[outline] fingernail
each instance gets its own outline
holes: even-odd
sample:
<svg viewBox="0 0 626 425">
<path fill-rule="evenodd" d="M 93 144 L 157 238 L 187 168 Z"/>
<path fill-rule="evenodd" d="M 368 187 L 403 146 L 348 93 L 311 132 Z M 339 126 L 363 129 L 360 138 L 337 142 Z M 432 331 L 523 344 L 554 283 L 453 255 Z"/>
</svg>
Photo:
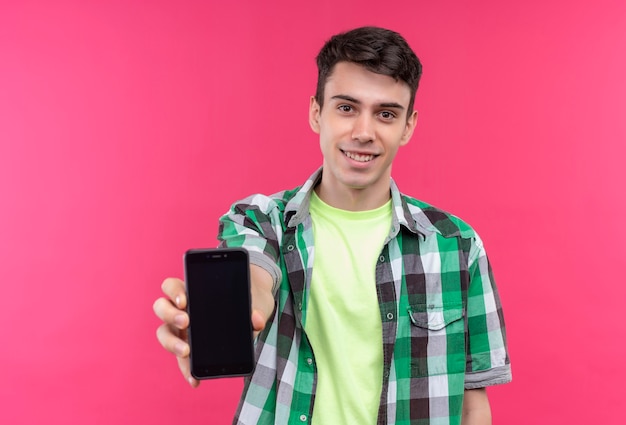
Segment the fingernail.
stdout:
<svg viewBox="0 0 626 425">
<path fill-rule="evenodd" d="M 176 306 L 179 307 L 180 307 L 180 296 L 177 296 L 175 300 Z"/>
<path fill-rule="evenodd" d="M 188 382 L 193 388 L 195 385 L 195 379 L 191 376 L 189 376 L 188 378 Z"/>
</svg>

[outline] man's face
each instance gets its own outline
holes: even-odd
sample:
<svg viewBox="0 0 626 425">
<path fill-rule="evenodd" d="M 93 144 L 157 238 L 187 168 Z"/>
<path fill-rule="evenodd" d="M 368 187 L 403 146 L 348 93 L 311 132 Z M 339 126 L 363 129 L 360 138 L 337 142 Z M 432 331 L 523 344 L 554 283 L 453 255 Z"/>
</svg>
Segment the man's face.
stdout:
<svg viewBox="0 0 626 425">
<path fill-rule="evenodd" d="M 312 129 L 320 135 L 321 150 L 324 158 L 323 190 L 336 196 L 342 196 L 356 190 L 366 190 L 375 194 L 388 193 L 392 162 L 400 146 L 405 145 L 409 140 L 413 132 L 417 117 L 416 112 L 407 110 L 411 95 L 409 86 L 405 83 L 384 75 L 373 73 L 356 64 L 348 62 L 341 62 L 336 64 L 325 85 L 323 109 L 312 97 L 309 118 Z"/>
</svg>

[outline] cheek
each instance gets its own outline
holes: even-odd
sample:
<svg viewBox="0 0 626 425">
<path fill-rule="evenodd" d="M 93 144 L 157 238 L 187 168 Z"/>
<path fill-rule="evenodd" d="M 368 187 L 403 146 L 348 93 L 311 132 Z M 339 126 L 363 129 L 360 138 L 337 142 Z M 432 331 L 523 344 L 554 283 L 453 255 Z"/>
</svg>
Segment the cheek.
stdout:
<svg viewBox="0 0 626 425">
<path fill-rule="evenodd" d="M 320 140 L 320 144 L 323 146 L 326 145 L 330 145 L 336 138 L 337 131 L 337 127 L 332 125 L 328 125 L 328 123 L 325 125 L 321 125 L 318 132 Z"/>
<path fill-rule="evenodd" d="M 390 141 L 390 149 L 396 150 L 400 147 L 408 143 L 409 137 L 405 137 L 409 134 L 407 132 L 408 130 L 406 126 L 397 127 L 387 133 L 387 138 L 385 139 Z"/>
<path fill-rule="evenodd" d="M 339 117 L 331 113 L 327 113 L 321 117 L 320 122 L 320 134 L 324 133 L 327 138 L 332 139 L 336 139 L 350 132 L 351 127 L 352 123 L 351 120 L 344 117 Z"/>
</svg>

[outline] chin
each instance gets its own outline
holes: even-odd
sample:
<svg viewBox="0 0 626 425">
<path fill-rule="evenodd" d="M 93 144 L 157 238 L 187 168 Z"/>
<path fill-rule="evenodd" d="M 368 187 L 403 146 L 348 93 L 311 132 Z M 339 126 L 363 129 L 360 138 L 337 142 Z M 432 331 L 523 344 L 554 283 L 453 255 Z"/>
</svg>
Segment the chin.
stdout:
<svg viewBox="0 0 626 425">
<path fill-rule="evenodd" d="M 347 187 L 351 189 L 358 190 L 362 190 L 375 185 L 376 181 L 371 181 L 369 180 L 365 181 L 362 179 L 354 179 L 350 180 L 347 180 L 342 183 Z"/>
</svg>

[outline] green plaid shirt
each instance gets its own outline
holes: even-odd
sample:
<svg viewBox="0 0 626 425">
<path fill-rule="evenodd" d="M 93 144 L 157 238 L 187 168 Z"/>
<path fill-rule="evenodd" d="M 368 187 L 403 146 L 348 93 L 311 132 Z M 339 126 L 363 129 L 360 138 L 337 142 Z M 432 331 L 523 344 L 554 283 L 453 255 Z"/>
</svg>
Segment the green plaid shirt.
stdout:
<svg viewBox="0 0 626 425">
<path fill-rule="evenodd" d="M 489 263 L 480 238 L 467 224 L 455 217 L 402 194 L 392 180 L 391 191 L 393 210 L 392 227 L 376 265 L 376 281 L 382 327 L 383 365 L 383 382 L 377 424 L 460 424 L 464 390 L 509 382 L 511 377 L 502 310 Z M 311 421 L 317 379 L 315 357 L 302 325 L 307 309 L 314 253 L 313 229 L 309 208 L 310 193 L 321 178 L 321 168 L 301 187 L 270 196 L 254 195 L 233 205 L 230 211 L 220 219 L 220 246 L 245 247 L 250 254 L 250 261 L 268 270 L 275 278 L 276 310 L 256 342 L 257 363 L 254 373 L 246 381 L 233 424 L 305 424 Z"/>
</svg>

